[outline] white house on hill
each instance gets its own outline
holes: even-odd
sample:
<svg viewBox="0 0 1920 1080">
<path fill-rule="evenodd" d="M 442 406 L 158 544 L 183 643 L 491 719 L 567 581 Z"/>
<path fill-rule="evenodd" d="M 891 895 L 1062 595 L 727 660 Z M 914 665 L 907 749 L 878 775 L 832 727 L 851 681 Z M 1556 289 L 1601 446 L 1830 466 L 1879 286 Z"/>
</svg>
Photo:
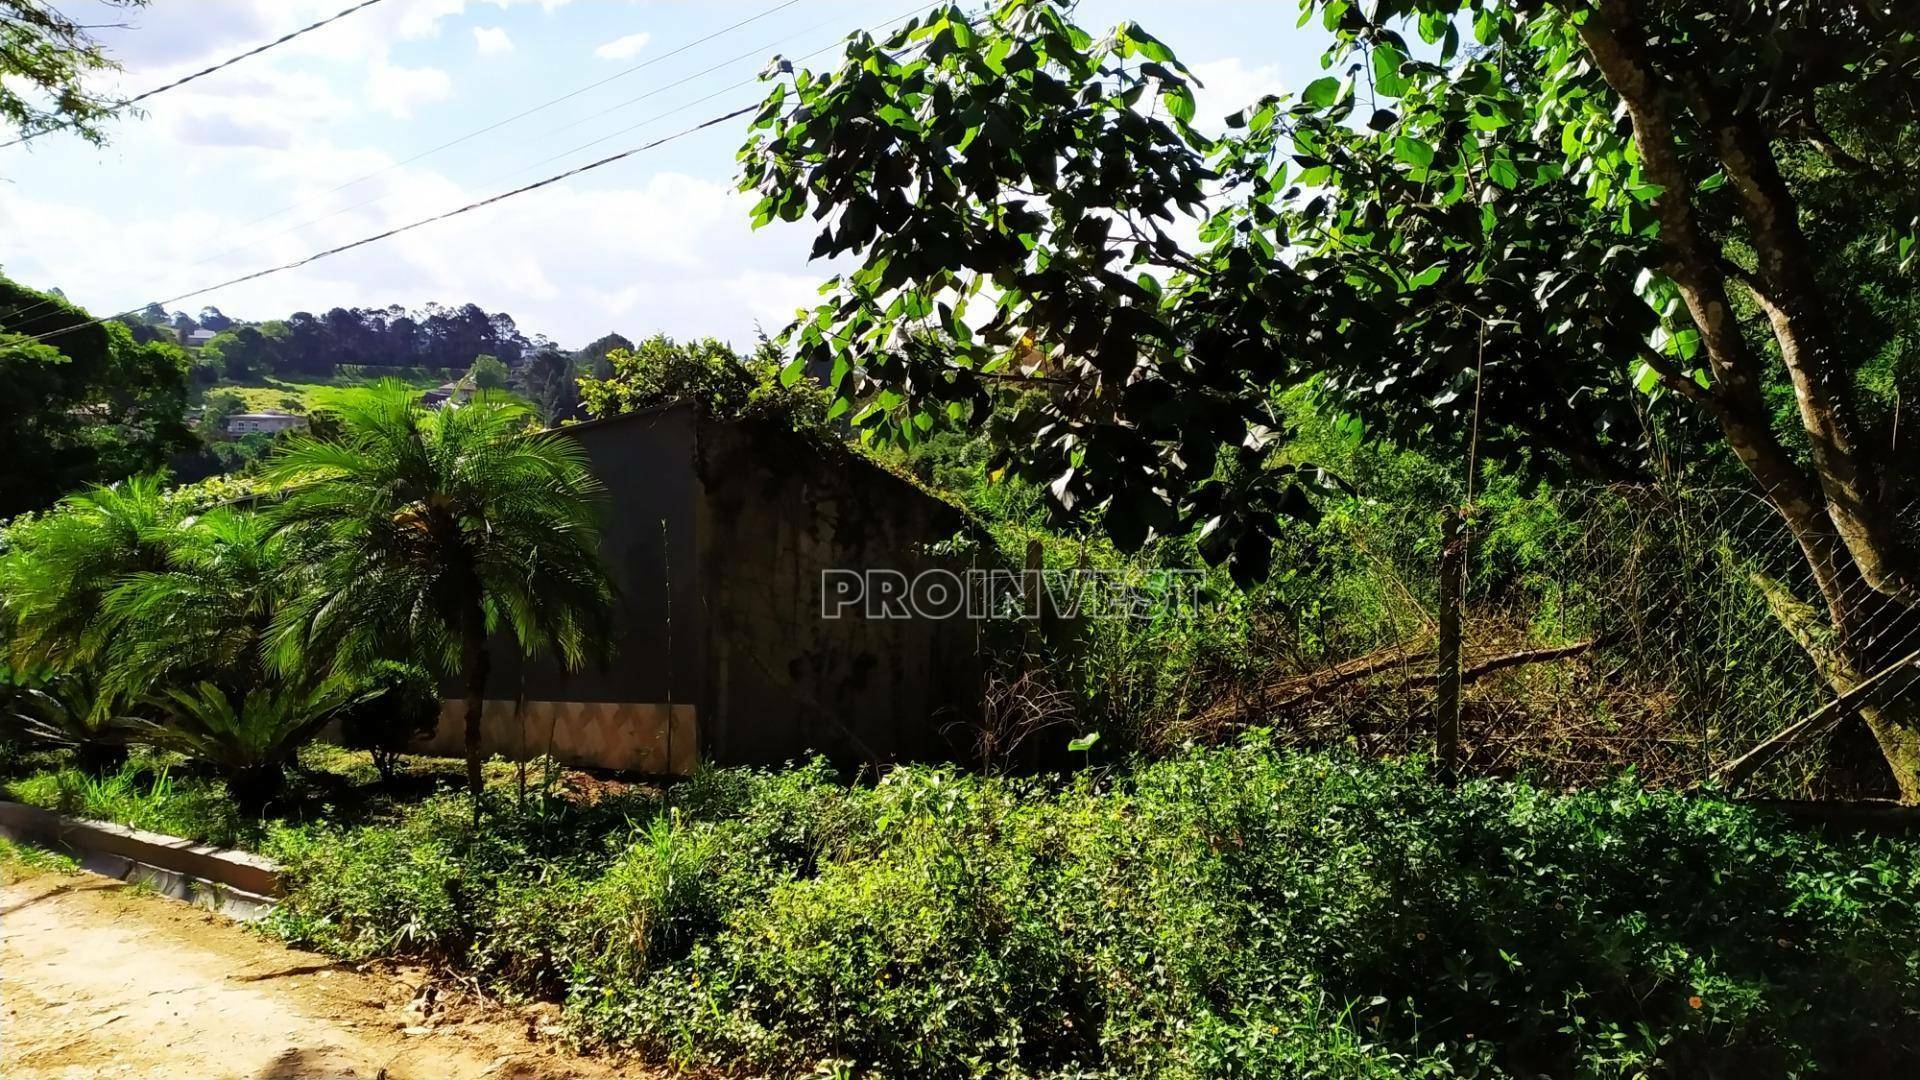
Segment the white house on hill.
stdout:
<svg viewBox="0 0 1920 1080">
<path fill-rule="evenodd" d="M 276 434 L 290 430 L 307 431 L 311 423 L 306 416 L 275 411 L 232 414 L 227 420 L 226 433 L 233 436 L 260 433 Z"/>
</svg>

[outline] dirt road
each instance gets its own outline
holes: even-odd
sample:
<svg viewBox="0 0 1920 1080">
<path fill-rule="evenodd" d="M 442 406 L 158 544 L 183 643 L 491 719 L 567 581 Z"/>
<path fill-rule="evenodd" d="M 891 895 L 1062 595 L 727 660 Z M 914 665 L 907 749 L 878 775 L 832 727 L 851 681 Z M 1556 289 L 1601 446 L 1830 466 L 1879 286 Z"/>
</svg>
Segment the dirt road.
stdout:
<svg viewBox="0 0 1920 1080">
<path fill-rule="evenodd" d="M 377 1080 L 545 1080 L 652 1076 L 648 1071 L 567 1056 L 550 1038 L 538 1038 L 542 1016 L 477 1004 L 437 1008 L 404 976 L 370 973 L 280 946 L 219 917 L 94 876 L 34 875 L 0 888 L 0 1078 L 7 1080 Z"/>
</svg>

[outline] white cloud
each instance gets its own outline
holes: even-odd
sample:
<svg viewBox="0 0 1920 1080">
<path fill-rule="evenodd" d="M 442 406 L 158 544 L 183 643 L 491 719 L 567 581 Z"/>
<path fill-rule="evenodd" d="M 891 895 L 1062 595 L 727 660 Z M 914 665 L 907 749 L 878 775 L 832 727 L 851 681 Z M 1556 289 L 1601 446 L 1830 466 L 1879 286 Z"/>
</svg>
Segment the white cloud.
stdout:
<svg viewBox="0 0 1920 1080">
<path fill-rule="evenodd" d="M 627 60 L 636 56 L 643 50 L 650 40 L 650 34 L 643 32 L 624 36 L 601 45 L 594 50 L 594 56 L 610 60 Z"/>
<path fill-rule="evenodd" d="M 291 145 L 292 135 L 287 126 L 264 120 L 250 119 L 226 113 L 214 112 L 180 116 L 170 122 L 173 137 L 179 142 L 190 146 L 247 147 L 266 149 L 286 149 Z"/>
<path fill-rule="evenodd" d="M 198 81 L 171 93 L 146 119 L 124 123 L 113 132 L 116 141 L 164 136 L 186 145 L 283 149 L 292 145 L 299 131 L 317 124 L 336 124 L 354 112 L 354 104 L 333 90 L 330 80 L 310 73 L 287 72 L 265 64 L 250 69 L 231 71 L 227 79 Z"/>
<path fill-rule="evenodd" d="M 832 269 L 805 262 L 811 228 L 775 226 L 755 232 L 747 219 L 753 200 L 722 180 L 662 172 L 615 188 L 566 183 L 293 270 L 175 304 L 195 310 L 208 302 L 237 317 L 268 318 L 335 307 L 472 303 L 511 314 L 529 334 L 543 332 L 573 348 L 613 329 L 634 337 L 659 331 L 683 338 L 710 334 L 749 346 L 755 324 L 778 331 L 797 307 L 817 299 L 816 288 Z M 8 275 L 38 286 L 58 285 L 97 314 L 127 309 L 299 257 L 470 201 L 484 189 L 461 185 L 432 170 L 402 166 L 336 197 L 333 206 L 382 195 L 381 201 L 278 236 L 290 223 L 318 215 L 310 210 L 249 226 L 260 207 L 209 206 L 122 217 L 55 194 L 31 197 L 12 185 L 0 185 L 0 231 L 22 254 L 8 260 Z M 280 185 L 288 202 L 319 196 L 335 185 L 391 163 L 364 150 L 298 144 L 288 153 L 208 161 L 209 169 L 230 160 L 255 162 L 253 182 Z M 250 237 L 264 238 L 236 254 L 221 254 Z"/>
<path fill-rule="evenodd" d="M 94 35 L 108 52 L 129 70 L 122 83 L 142 89 L 160 80 L 149 76 L 181 74 L 336 14 L 344 5 L 342 0 L 195 0 L 191 3 L 161 3 L 134 9 L 114 6 L 102 0 L 67 0 L 61 8 L 78 22 L 99 26 Z M 382 55 L 393 41 L 436 38 L 447 20 L 460 18 L 473 9 L 499 10 L 536 5 L 549 15 L 570 0 L 409 0 L 404 4 L 380 4 L 352 14 L 274 50 L 272 56 L 315 56 L 351 60 Z"/>
<path fill-rule="evenodd" d="M 373 109 L 401 117 L 455 94 L 450 69 L 466 51 L 466 30 L 483 53 L 487 30 L 522 27 L 535 2 L 550 10 L 566 0 L 409 0 L 407 5 L 379 5 L 246 63 L 168 93 L 146 119 L 120 124 L 105 151 L 66 142 L 9 163 L 0 191 L 0 255 L 10 276 L 36 285 L 60 287 L 99 314 L 122 310 L 283 263 L 496 193 L 525 176 L 490 177 L 513 161 L 396 163 L 430 140 L 416 130 L 376 148 L 356 128 Z M 661 330 L 682 337 L 712 334 L 748 345 L 756 322 L 777 330 L 833 269 L 807 262 L 810 226 L 749 227 L 750 198 L 726 180 L 736 133 L 717 133 L 669 167 L 701 172 L 596 173 L 303 267 L 176 304 L 194 310 L 210 302 L 237 316 L 267 318 L 340 306 L 474 302 L 513 315 L 525 328 L 577 346 L 614 328 L 633 337 Z M 121 82 L 141 90 L 340 9 L 340 0 L 206 0 L 205 7 L 235 20 L 194 30 L 201 5 L 155 5 L 135 11 L 148 29 L 165 25 Z M 101 185 L 92 164 L 118 175 L 148 175 L 151 183 Z M 643 51 L 646 34 L 615 41 L 629 57 Z M 485 16 L 516 5 L 522 24 Z M 128 31 L 108 45 L 111 52 L 142 37 Z"/>
<path fill-rule="evenodd" d="M 366 90 L 370 103 L 398 118 L 408 118 L 418 106 L 446 99 L 452 94 L 452 79 L 445 71 L 430 66 L 413 68 L 393 64 L 383 59 L 375 61 L 367 77 Z"/>
<path fill-rule="evenodd" d="M 1240 57 L 1229 58 L 1194 65 L 1192 71 L 1203 85 L 1197 92 L 1196 124 L 1205 130 L 1218 130 L 1224 127 L 1224 118 L 1269 94 L 1281 94 L 1288 89 L 1280 68 L 1273 63 L 1250 67 Z"/>
<path fill-rule="evenodd" d="M 474 27 L 472 30 L 478 54 L 482 56 L 498 55 L 513 51 L 514 43 L 505 29 L 501 27 Z"/>
</svg>

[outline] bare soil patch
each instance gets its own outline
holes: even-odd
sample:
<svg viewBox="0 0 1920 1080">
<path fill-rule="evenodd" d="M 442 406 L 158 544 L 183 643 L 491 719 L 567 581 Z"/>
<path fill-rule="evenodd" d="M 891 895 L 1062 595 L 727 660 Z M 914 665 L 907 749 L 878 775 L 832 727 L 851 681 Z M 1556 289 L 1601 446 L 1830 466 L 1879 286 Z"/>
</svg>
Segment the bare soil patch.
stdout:
<svg viewBox="0 0 1920 1080">
<path fill-rule="evenodd" d="M 105 1080 L 190 1077 L 217 1080 L 543 1080 L 662 1076 L 644 1067 L 571 1055 L 555 1039 L 552 1007 L 511 1010 L 434 985 L 420 972 L 367 970 L 283 947 L 229 920 L 90 875 L 33 874 L 0 888 L 0 1077 L 4 1080 Z"/>
</svg>

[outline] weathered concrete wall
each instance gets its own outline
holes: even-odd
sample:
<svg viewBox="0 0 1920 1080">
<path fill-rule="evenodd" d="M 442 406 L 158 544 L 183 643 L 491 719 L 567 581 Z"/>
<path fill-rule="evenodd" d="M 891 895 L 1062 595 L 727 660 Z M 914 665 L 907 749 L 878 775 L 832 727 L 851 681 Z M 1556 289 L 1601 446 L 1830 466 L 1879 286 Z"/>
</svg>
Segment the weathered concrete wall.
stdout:
<svg viewBox="0 0 1920 1080">
<path fill-rule="evenodd" d="M 828 568 L 897 569 L 909 574 L 945 564 L 921 553 L 924 546 L 950 537 L 968 525 L 962 512 L 840 448 L 817 446 L 776 426 L 703 422 L 690 407 L 678 406 L 567 429 L 580 441 L 610 497 L 603 546 L 619 592 L 613 657 L 607 664 L 569 675 L 548 658 L 521 665 L 510 642 L 499 640 L 482 723 L 484 750 L 522 758 L 549 752 L 569 763 L 653 773 L 685 773 L 701 755 L 722 763 L 776 763 L 819 751 L 846 765 L 955 755 L 942 729 L 974 716 L 980 689 L 976 624 L 966 621 L 822 619 L 821 575 Z M 438 730 L 420 748 L 449 755 L 462 752 L 464 709 L 450 686 Z"/>
<path fill-rule="evenodd" d="M 696 707 L 691 704 L 489 699 L 482 712 L 482 742 L 487 752 L 521 760 L 548 754 L 565 763 L 660 775 L 687 775 L 700 761 L 700 738 Z M 422 752 L 454 756 L 464 754 L 464 701 L 443 701 L 440 723 L 434 735 L 417 746 Z"/>
<path fill-rule="evenodd" d="M 611 657 L 578 672 L 567 673 L 550 657 L 523 664 L 510 640 L 495 638 L 488 701 L 482 714 L 484 751 L 522 758 L 548 752 L 570 764 L 660 773 L 688 771 L 698 739 L 699 696 L 704 692 L 705 639 L 695 527 L 695 420 L 691 408 L 676 407 L 566 428 L 580 443 L 607 492 L 602 546 L 617 593 Z M 462 754 L 465 714 L 455 686 L 447 686 L 439 730 L 419 746 L 424 752 Z"/>
<path fill-rule="evenodd" d="M 699 472 L 703 496 L 698 509 L 712 658 L 710 704 L 702 719 L 709 750 L 717 760 L 770 764 L 818 751 L 843 764 L 952 757 L 955 747 L 941 730 L 975 714 L 980 692 L 977 625 L 965 620 L 822 618 L 822 571 L 830 568 L 897 569 L 909 575 L 947 563 L 922 553 L 925 546 L 951 537 L 968 525 L 964 514 L 905 481 L 837 447 L 821 448 L 773 425 L 707 423 L 700 428 Z"/>
</svg>

